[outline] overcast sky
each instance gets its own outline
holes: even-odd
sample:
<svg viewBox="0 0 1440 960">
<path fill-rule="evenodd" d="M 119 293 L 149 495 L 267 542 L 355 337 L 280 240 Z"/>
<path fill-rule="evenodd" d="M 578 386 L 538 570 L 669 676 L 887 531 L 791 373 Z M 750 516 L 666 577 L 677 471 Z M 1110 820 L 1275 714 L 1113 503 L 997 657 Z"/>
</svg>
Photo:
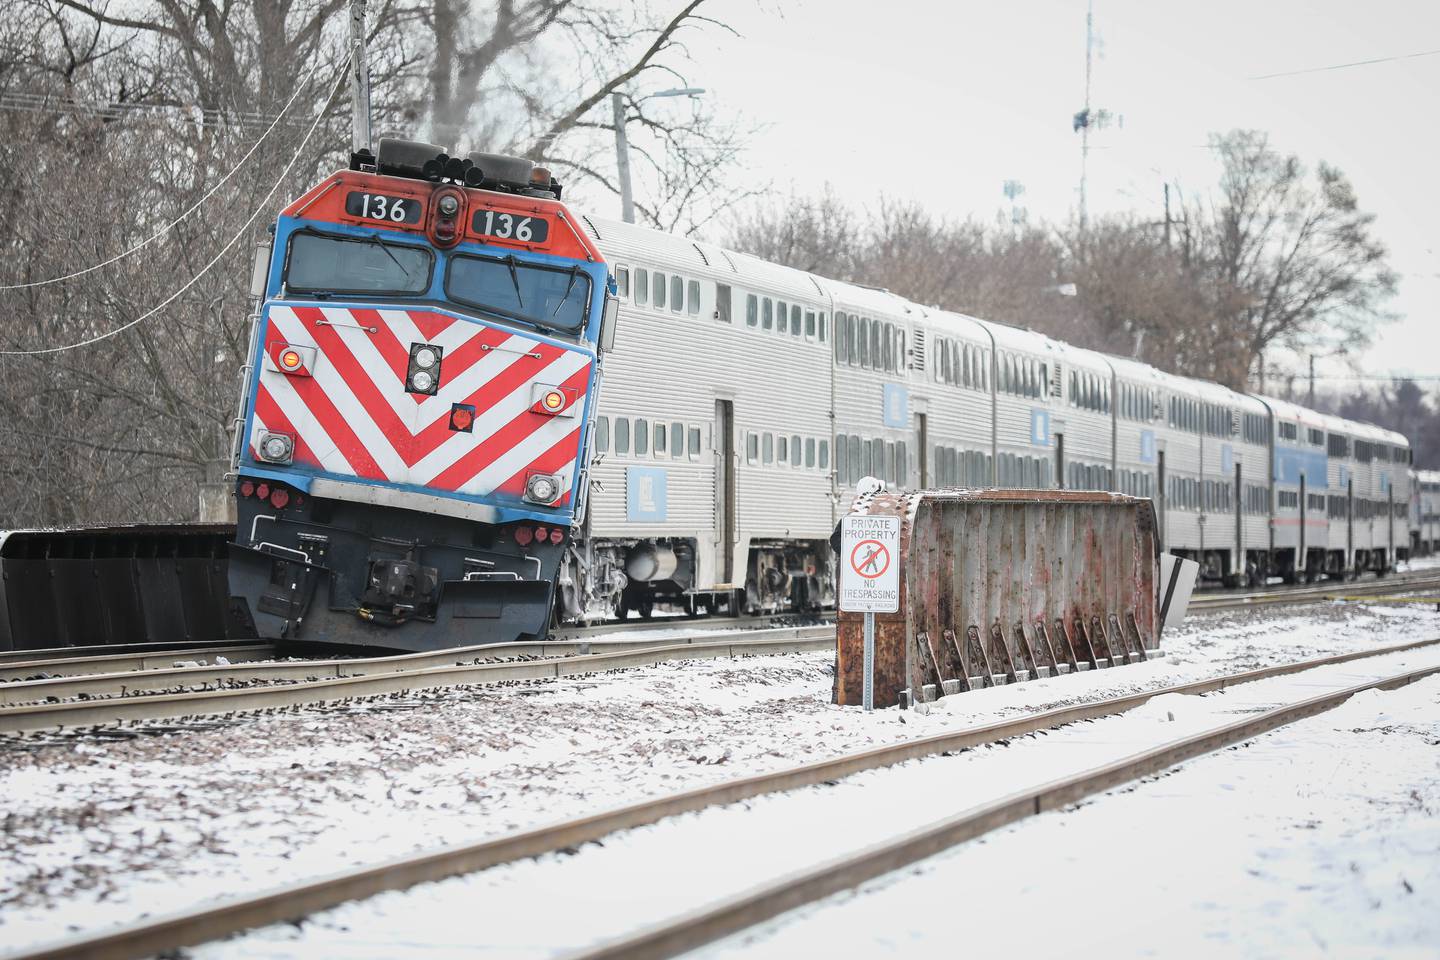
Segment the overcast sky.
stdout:
<svg viewBox="0 0 1440 960">
<path fill-rule="evenodd" d="M 880 193 L 923 199 L 945 214 L 991 216 L 1006 203 L 1001 184 L 1011 178 L 1025 185 L 1020 203 L 1034 216 L 1063 221 L 1075 209 L 1080 168 L 1079 138 L 1069 120 L 1083 104 L 1086 0 L 718 0 L 710 13 L 740 31 L 741 39 L 714 36 L 694 45 L 692 84 L 705 87 L 714 107 L 766 126 L 746 157 L 756 175 L 805 192 L 830 182 L 858 203 L 872 206 Z M 1403 286 L 1391 307 L 1404 318 L 1384 329 L 1362 361 L 1366 373 L 1440 374 L 1440 244 L 1435 221 L 1440 205 L 1440 144 L 1436 99 L 1440 55 L 1264 80 L 1259 75 L 1440 49 L 1440 3 L 1391 0 L 1210 0 L 1196 4 L 1158 0 L 1094 0 L 1096 46 L 1091 103 L 1124 119 L 1092 137 L 1089 190 L 1091 211 L 1128 210 L 1161 219 L 1165 180 L 1196 194 L 1215 184 L 1219 170 L 1205 145 L 1207 133 L 1245 126 L 1269 131 L 1277 148 L 1333 163 L 1353 178 L 1362 208 L 1373 212 Z"/>
</svg>

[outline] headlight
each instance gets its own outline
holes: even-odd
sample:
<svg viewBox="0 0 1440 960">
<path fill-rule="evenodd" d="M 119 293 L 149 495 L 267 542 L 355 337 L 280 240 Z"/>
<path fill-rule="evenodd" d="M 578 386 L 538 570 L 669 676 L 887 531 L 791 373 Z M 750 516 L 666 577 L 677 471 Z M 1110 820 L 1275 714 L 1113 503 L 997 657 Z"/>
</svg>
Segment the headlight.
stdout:
<svg viewBox="0 0 1440 960">
<path fill-rule="evenodd" d="M 293 439 L 289 435 L 273 433 L 264 433 L 261 438 L 257 448 L 261 459 L 274 463 L 291 463 L 293 452 Z"/>
<path fill-rule="evenodd" d="M 414 361 L 417 367 L 424 370 L 428 370 L 434 366 L 438 359 L 434 350 L 428 347 L 423 347 L 415 352 Z"/>
<path fill-rule="evenodd" d="M 412 375 L 411 380 L 413 389 L 418 392 L 428 392 L 431 388 L 434 382 L 432 374 L 425 370 L 418 370 Z"/>
<path fill-rule="evenodd" d="M 560 478 L 554 475 L 540 474 L 532 474 L 527 480 L 524 499 L 531 502 L 548 505 L 553 503 L 559 498 L 561 490 Z"/>
</svg>

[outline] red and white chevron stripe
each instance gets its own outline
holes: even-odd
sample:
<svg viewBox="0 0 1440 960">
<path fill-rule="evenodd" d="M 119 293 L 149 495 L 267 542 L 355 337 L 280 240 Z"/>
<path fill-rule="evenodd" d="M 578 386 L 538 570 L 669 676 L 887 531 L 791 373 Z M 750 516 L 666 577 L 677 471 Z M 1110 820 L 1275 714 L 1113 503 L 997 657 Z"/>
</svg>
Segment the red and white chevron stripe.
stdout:
<svg viewBox="0 0 1440 960">
<path fill-rule="evenodd" d="M 427 310 L 273 305 L 269 311 L 266 338 L 317 349 L 312 377 L 294 377 L 266 368 L 259 378 L 251 438 L 251 457 L 264 431 L 295 435 L 295 462 L 327 473 L 483 496 L 494 493 L 521 496 L 528 473 L 537 472 L 561 475 L 566 493 L 560 503 L 568 502 L 576 468 L 583 409 L 591 375 L 591 357 L 518 334 Z M 411 344 L 420 342 L 443 346 L 441 383 L 435 396 L 412 395 L 405 390 Z M 532 383 L 574 388 L 576 417 L 553 417 L 532 412 Z M 470 433 L 450 430 L 449 415 L 455 403 L 473 404 L 476 416 Z"/>
</svg>

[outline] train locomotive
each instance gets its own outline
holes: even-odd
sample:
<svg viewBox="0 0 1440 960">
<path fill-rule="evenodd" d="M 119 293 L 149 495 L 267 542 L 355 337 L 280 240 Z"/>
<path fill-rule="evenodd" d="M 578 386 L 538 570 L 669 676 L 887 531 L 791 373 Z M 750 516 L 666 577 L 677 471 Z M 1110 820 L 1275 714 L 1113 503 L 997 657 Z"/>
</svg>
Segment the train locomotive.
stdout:
<svg viewBox="0 0 1440 960">
<path fill-rule="evenodd" d="M 228 558 L 231 614 L 263 638 L 419 650 L 544 636 L 549 628 L 558 568 L 587 502 L 590 428 L 605 349 L 618 316 L 607 265 L 592 239 L 560 200 L 560 187 L 548 171 L 522 159 L 488 154 L 452 157 L 439 145 L 384 139 L 286 207 L 273 227 L 273 241 L 257 260 L 257 303 L 237 420 L 233 468 L 238 522 Z"/>
</svg>

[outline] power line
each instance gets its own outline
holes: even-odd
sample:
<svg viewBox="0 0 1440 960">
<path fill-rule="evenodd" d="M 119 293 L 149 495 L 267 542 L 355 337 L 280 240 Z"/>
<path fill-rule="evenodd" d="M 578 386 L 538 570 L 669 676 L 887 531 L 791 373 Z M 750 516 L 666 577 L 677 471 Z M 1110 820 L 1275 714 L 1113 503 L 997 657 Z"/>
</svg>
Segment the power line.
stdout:
<svg viewBox="0 0 1440 960">
<path fill-rule="evenodd" d="M 269 125 L 278 118 L 253 111 L 235 111 L 218 108 L 206 108 L 178 103 L 145 103 L 57 98 L 50 94 L 21 91 L 12 91 L 0 95 L 0 110 L 37 114 L 73 114 L 105 120 L 151 120 L 159 122 L 174 121 L 240 129 L 253 128 Z M 284 122 L 302 127 L 306 121 L 300 117 Z"/>
<path fill-rule="evenodd" d="M 292 156 L 270 190 L 237 232 L 207 264 L 166 299 L 134 319 L 114 329 L 75 343 L 32 350 L 0 350 L 0 356 L 29 356 L 53 354 L 83 347 L 108 339 L 136 326 L 180 298 L 220 261 L 239 240 L 246 235 L 256 218 L 268 208 L 269 201 L 285 181 L 314 132 L 339 93 L 351 58 L 347 55 L 333 90 L 318 112 Z"/>
<path fill-rule="evenodd" d="M 1391 56 L 1325 66 L 1253 76 L 1246 79 L 1253 80 L 1263 80 L 1363 66 L 1431 56 L 1440 54 L 1440 50 L 1431 50 L 1410 54 Z"/>
<path fill-rule="evenodd" d="M 321 68 L 317 63 L 303 84 L 298 84 L 290 99 L 260 137 L 240 159 L 230 167 L 220 179 L 205 193 L 171 222 L 136 245 L 104 261 L 65 275 L 46 279 L 15 284 L 0 284 L 0 291 L 36 288 L 75 279 L 117 262 L 137 252 L 169 232 L 193 213 L 231 179 L 244 165 L 281 122 L 285 115 Z M 319 116 L 324 117 L 324 109 Z"/>
</svg>

